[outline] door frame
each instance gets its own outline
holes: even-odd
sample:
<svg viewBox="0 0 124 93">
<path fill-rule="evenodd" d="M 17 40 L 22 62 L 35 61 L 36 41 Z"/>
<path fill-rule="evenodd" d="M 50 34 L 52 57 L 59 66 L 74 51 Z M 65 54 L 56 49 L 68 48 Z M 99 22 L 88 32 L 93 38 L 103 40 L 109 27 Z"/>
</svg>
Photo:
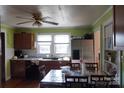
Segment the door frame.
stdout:
<svg viewBox="0 0 124 93">
<path fill-rule="evenodd" d="M 5 83 L 5 33 L 3 32 L 0 33 L 1 37 L 1 54 L 2 52 L 1 59 L 1 83 Z"/>
</svg>

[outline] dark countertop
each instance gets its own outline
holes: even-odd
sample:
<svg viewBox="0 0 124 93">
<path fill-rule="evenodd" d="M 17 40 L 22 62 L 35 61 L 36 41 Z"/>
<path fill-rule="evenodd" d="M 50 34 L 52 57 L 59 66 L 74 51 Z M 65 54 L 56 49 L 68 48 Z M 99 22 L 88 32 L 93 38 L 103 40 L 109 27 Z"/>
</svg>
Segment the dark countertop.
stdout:
<svg viewBox="0 0 124 93">
<path fill-rule="evenodd" d="M 70 61 L 68 60 L 59 60 L 49 59 L 37 58 L 19 58 L 15 59 L 9 59 L 12 60 L 16 60 L 14 61 L 18 60 L 29 61 Z"/>
</svg>

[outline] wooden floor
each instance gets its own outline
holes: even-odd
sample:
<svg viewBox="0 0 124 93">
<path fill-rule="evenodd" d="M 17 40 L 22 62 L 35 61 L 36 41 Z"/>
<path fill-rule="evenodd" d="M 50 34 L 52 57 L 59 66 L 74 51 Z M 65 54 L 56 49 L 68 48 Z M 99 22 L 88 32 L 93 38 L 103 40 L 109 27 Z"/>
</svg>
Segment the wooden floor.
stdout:
<svg viewBox="0 0 124 93">
<path fill-rule="evenodd" d="M 39 81 L 35 80 L 27 80 L 15 79 L 16 80 L 12 79 L 10 80 L 9 80 L 4 84 L 2 84 L 2 88 L 40 88 L 40 84 Z"/>
</svg>

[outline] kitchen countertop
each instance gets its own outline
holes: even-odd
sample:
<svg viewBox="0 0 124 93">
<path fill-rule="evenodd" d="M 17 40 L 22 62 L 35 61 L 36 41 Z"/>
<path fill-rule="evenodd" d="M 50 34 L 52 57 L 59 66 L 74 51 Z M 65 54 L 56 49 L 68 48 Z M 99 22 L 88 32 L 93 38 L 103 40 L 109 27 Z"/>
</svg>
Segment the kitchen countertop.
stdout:
<svg viewBox="0 0 124 93">
<path fill-rule="evenodd" d="M 13 59 L 13 58 L 9 60 L 18 60 L 31 61 L 70 61 L 68 60 L 59 60 L 49 59 L 37 58 L 21 58 Z"/>
</svg>

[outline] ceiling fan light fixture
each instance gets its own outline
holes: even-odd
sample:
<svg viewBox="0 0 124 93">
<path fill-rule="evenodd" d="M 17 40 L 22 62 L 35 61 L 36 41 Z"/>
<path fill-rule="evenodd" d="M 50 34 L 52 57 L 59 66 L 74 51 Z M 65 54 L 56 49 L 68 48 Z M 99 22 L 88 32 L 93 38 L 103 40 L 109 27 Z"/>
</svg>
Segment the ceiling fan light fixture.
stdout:
<svg viewBox="0 0 124 93">
<path fill-rule="evenodd" d="M 36 26 L 41 26 L 43 24 L 41 22 L 37 21 L 36 21 L 31 25 Z"/>
<path fill-rule="evenodd" d="M 27 23 L 34 22 L 32 25 L 35 26 L 41 26 L 43 22 L 44 23 L 45 23 L 53 25 L 58 25 L 58 23 L 51 21 L 49 21 L 45 20 L 50 18 L 51 20 L 52 18 L 48 16 L 44 17 L 42 17 L 41 13 L 32 13 L 32 18 L 28 18 L 22 17 L 17 16 L 17 18 L 26 19 L 31 20 L 29 21 L 18 23 L 16 24 L 18 25 Z"/>
</svg>

